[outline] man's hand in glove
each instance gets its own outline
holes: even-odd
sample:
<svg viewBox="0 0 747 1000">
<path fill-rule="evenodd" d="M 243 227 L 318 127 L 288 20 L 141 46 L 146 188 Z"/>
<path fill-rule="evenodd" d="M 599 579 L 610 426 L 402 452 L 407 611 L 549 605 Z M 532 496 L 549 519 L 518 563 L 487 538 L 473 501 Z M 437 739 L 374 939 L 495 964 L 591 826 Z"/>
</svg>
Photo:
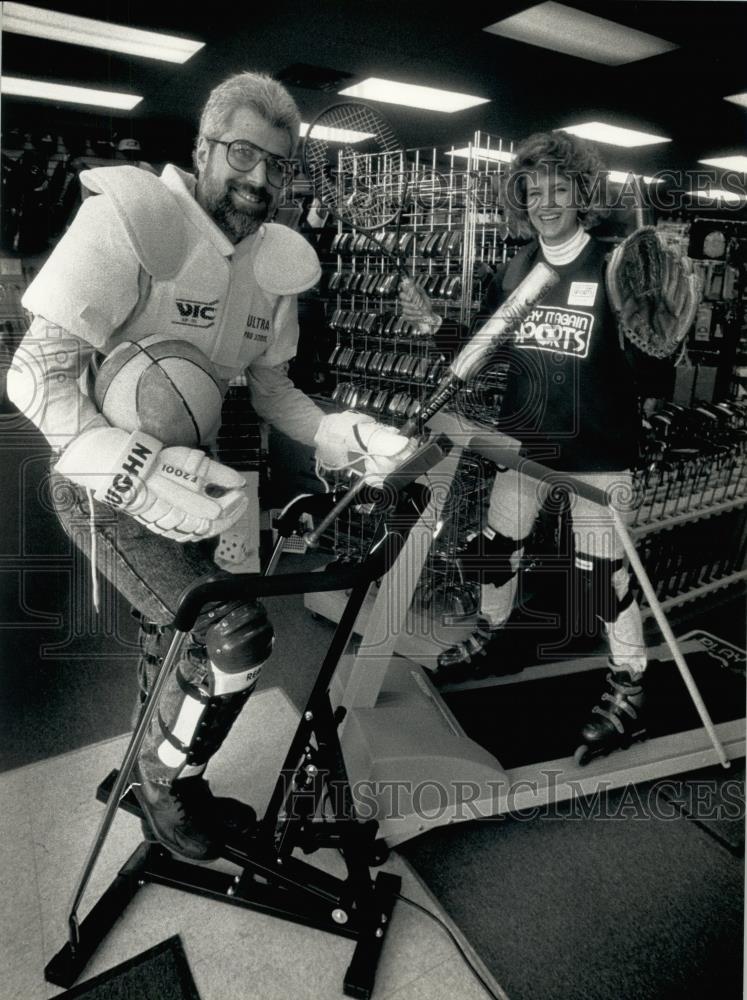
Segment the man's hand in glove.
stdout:
<svg viewBox="0 0 747 1000">
<path fill-rule="evenodd" d="M 245 482 L 237 472 L 209 458 L 200 450 L 180 446 L 164 448 L 159 441 L 141 432 L 129 433 L 118 428 L 104 427 L 84 432 L 71 442 L 56 465 L 55 471 L 92 491 L 95 499 L 122 510 L 156 533 L 180 542 L 200 541 L 224 532 L 239 519 L 248 505 L 248 498 L 240 491 Z"/>
<path fill-rule="evenodd" d="M 369 417 L 353 411 L 324 415 L 315 436 L 318 457 L 321 464 L 331 470 L 349 466 L 352 454 L 365 456 L 366 473 L 371 473 L 381 481 L 408 456 L 415 450 L 416 445 L 393 428 L 375 421 Z"/>
<path fill-rule="evenodd" d="M 417 449 L 416 442 L 400 434 L 393 428 L 371 421 L 357 424 L 355 428 L 356 434 L 361 443 L 365 457 L 365 467 L 367 480 L 371 485 L 380 486 L 389 474 Z"/>
</svg>

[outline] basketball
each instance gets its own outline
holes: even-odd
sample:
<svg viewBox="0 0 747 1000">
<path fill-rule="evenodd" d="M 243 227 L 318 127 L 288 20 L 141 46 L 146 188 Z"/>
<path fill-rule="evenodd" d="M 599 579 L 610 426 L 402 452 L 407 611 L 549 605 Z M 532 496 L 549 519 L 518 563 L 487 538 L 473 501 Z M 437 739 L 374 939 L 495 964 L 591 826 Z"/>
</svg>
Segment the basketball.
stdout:
<svg viewBox="0 0 747 1000">
<path fill-rule="evenodd" d="M 156 335 L 137 341 L 124 341 L 105 358 L 96 375 L 94 395 L 100 411 L 112 425 L 128 431 L 141 430 L 169 446 L 180 445 L 194 447 L 207 442 L 219 427 L 222 403 L 222 392 L 218 377 L 210 361 L 198 348 L 187 342 L 161 339 Z"/>
</svg>

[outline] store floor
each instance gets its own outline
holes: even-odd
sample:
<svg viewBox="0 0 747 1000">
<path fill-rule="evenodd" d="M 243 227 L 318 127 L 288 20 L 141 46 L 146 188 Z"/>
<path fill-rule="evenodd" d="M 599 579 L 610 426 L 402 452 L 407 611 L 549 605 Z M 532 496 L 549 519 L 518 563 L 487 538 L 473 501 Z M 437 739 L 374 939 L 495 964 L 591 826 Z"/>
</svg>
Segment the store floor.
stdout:
<svg viewBox="0 0 747 1000">
<path fill-rule="evenodd" d="M 66 918 L 71 892 L 102 811 L 92 794 L 99 781 L 121 760 L 128 737 L 120 735 L 0 773 L 0 891 L 6 903 L 0 921 L 4 944 L 0 967 L 0 1000 L 45 1000 L 61 992 L 43 980 L 42 968 L 66 939 Z M 152 885 L 140 891 L 81 976 L 84 980 L 144 951 L 174 934 L 180 934 L 202 1000 L 271 1000 L 277 998 L 328 1000 L 342 996 L 342 978 L 354 948 L 351 942 L 272 918 Z M 214 792 L 239 796 L 262 810 L 313 677 L 313 665 L 331 637 L 331 627 L 308 616 L 299 597 L 268 601 L 280 637 L 263 689 L 254 695 L 209 770 Z M 398 901 L 382 956 L 374 1000 L 476 999 L 486 996 L 443 931 L 419 912 Z M 138 821 L 123 813 L 117 819 L 82 909 L 84 915 L 140 839 Z M 404 876 L 403 892 L 457 928 L 401 855 L 393 854 L 384 869 Z M 574 950 L 574 927 L 560 924 L 547 948 L 535 939 L 530 980 L 539 982 L 554 967 L 553 951 L 566 935 L 567 948 Z M 520 891 L 513 911 L 494 924 L 494 948 L 510 957 L 504 918 L 519 936 L 525 920 L 533 920 Z M 504 860 L 508 873 L 522 868 L 523 841 Z M 93 704 L 106 700 L 106 673 L 87 693 Z M 57 706 L 47 703 L 46 718 L 53 726 L 64 702 L 64 688 L 57 688 Z M 669 951 L 676 957 L 681 929 L 668 923 Z M 498 996 L 511 979 L 496 981 L 481 964 L 481 971 Z M 460 827 L 441 831 L 444 845 L 468 832 Z M 310 859 L 314 864 L 335 866 L 338 859 L 318 853 Z M 579 823 L 572 823 L 567 836 L 580 836 Z M 460 905 L 470 907 L 468 894 L 459 893 Z M 299 557 L 289 557 L 285 565 L 296 569 Z M 534 995 L 506 990 L 509 998 Z M 714 842 L 709 850 L 716 856 L 723 848 Z M 715 926 L 720 920 L 718 907 L 711 912 Z M 455 858 L 463 860 L 463 851 L 454 848 Z M 476 895 L 474 905 L 486 913 Z M 120 674 L 132 672 L 120 663 Z"/>
<path fill-rule="evenodd" d="M 120 737 L 0 774 L 0 892 L 5 903 L 0 920 L 3 947 L 0 962 L 0 1000 L 45 1000 L 63 991 L 43 981 L 43 966 L 66 941 L 67 914 L 74 880 L 80 870 L 102 810 L 92 793 L 100 779 L 121 760 L 128 738 Z M 329 1000 L 342 995 L 342 981 L 354 948 L 353 942 L 254 912 L 221 904 L 152 884 L 140 890 L 81 976 L 81 982 L 179 933 L 202 1000 Z M 423 914 L 398 901 L 381 958 L 374 995 L 379 1000 L 454 1000 L 479 1000 L 486 995 L 463 962 L 446 934 Z M 215 792 L 237 795 L 263 809 L 298 717 L 297 709 L 279 688 L 270 688 L 254 696 L 211 767 L 211 782 Z M 123 813 L 116 820 L 81 910 L 83 916 L 140 840 L 139 822 Z M 438 909 L 402 860 L 394 856 L 384 867 L 403 876 L 403 894 L 432 909 Z M 309 860 L 315 864 L 337 873 L 337 856 L 320 851 Z"/>
</svg>

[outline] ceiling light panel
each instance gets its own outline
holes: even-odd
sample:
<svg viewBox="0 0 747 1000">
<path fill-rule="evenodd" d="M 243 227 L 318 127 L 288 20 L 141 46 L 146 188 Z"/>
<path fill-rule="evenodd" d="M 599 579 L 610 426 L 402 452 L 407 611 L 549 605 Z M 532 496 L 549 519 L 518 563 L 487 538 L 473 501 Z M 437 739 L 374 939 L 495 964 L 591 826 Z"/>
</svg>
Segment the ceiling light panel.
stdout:
<svg viewBox="0 0 747 1000">
<path fill-rule="evenodd" d="M 735 192 L 726 190 L 719 188 L 710 188 L 706 190 L 691 191 L 692 197 L 699 201 L 704 201 L 708 202 L 716 200 L 731 204 L 737 204 L 741 205 L 747 203 L 747 195 L 740 195 Z"/>
<path fill-rule="evenodd" d="M 131 110 L 144 99 L 137 95 L 99 90 L 44 81 L 3 76 L 0 82 L 0 87 L 4 96 L 14 96 L 122 110 Z"/>
<path fill-rule="evenodd" d="M 635 130 L 612 125 L 607 123 L 592 121 L 562 128 L 561 130 L 588 140 L 630 148 L 672 141 L 669 138 Z"/>
<path fill-rule="evenodd" d="M 315 136 L 320 139 L 335 143 L 344 144 L 355 144 L 374 137 L 373 133 L 355 130 L 321 126 L 317 125 L 315 128 Z M 300 134 L 303 138 L 307 135 L 310 124 L 306 122 L 302 122 L 300 126 Z"/>
<path fill-rule="evenodd" d="M 698 162 L 707 165 L 727 170 L 732 170 L 743 173 L 747 173 L 747 155 L 732 155 L 728 156 L 720 157 L 699 160 Z"/>
<path fill-rule="evenodd" d="M 176 36 L 158 33 L 17 3 L 7 2 L 3 6 L 2 28 L 4 32 L 10 32 L 152 59 L 182 64 L 203 47 L 205 43 Z"/>
<path fill-rule="evenodd" d="M 371 77 L 355 85 L 339 91 L 340 95 L 366 100 L 370 100 L 426 110 L 452 113 L 489 102 L 488 99 L 451 91 Z"/>
<path fill-rule="evenodd" d="M 661 178 L 637 175 L 632 172 L 628 172 L 615 170 L 608 171 L 608 178 L 612 183 L 624 185 L 628 184 L 631 180 L 639 179 L 648 185 L 661 182 Z"/>
<path fill-rule="evenodd" d="M 488 26 L 482 30 L 499 36 L 610 66 L 620 66 L 665 53 L 678 48 L 674 43 L 569 6 L 551 0 L 534 6 Z"/>
<path fill-rule="evenodd" d="M 504 162 L 511 162 L 514 158 L 514 154 L 508 151 L 491 149 L 476 147 L 466 147 L 461 149 L 450 150 L 447 155 L 454 158 L 461 158 L 468 159 L 470 156 L 477 159 Z"/>
</svg>

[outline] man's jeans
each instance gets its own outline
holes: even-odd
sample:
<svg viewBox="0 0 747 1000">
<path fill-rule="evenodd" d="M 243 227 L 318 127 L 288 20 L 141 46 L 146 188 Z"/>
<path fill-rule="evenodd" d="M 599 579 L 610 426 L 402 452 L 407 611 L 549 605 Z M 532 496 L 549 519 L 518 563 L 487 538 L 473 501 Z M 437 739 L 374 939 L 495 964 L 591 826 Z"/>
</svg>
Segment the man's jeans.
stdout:
<svg viewBox="0 0 747 1000">
<path fill-rule="evenodd" d="M 173 618 L 179 594 L 200 576 L 218 572 L 212 556 L 217 543 L 215 539 L 199 543 L 180 543 L 155 534 L 130 516 L 94 501 L 97 568 L 147 621 L 166 626 Z M 90 508 L 86 490 L 52 471 L 50 482 L 50 491 L 56 512 L 65 532 L 91 560 Z M 140 758 L 141 770 L 152 780 L 170 782 L 175 776 L 174 770 L 163 765 L 156 750 L 163 740 L 157 714 L 168 722 L 175 718 L 185 697 L 176 680 L 177 672 L 173 671 L 162 692 L 158 711 L 146 736 Z M 209 671 L 208 663 L 184 655 L 179 668 L 184 681 L 205 688 Z M 142 664 L 141 689 L 149 689 L 160 664 L 153 662 Z M 160 655 L 164 656 L 173 633 L 168 629 L 160 641 Z M 134 724 L 141 705 L 140 698 L 136 706 Z"/>
</svg>

